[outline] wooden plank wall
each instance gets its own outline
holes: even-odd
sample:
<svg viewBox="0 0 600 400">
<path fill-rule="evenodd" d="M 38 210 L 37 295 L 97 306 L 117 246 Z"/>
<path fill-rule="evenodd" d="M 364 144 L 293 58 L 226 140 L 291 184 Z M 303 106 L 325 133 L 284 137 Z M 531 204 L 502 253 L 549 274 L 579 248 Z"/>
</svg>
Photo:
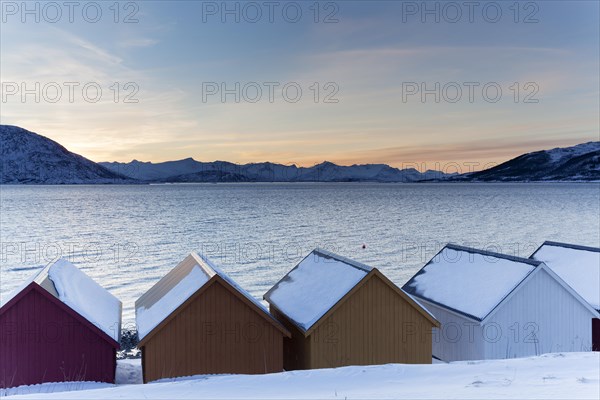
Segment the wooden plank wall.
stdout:
<svg viewBox="0 0 600 400">
<path fill-rule="evenodd" d="M 147 342 L 143 349 L 144 361 L 144 378 L 146 382 L 162 378 L 206 374 L 234 373 L 247 374 L 259 374 L 283 371 L 283 335 L 277 328 L 236 296 L 220 282 L 216 281 L 183 309 Z"/>
<path fill-rule="evenodd" d="M 273 316 L 277 319 L 288 329 L 291 334 L 291 338 L 283 338 L 283 366 L 286 371 L 309 369 L 311 365 L 310 362 L 310 338 L 306 338 L 304 334 L 280 312 L 276 308 L 271 306 L 270 311 Z"/>
<path fill-rule="evenodd" d="M 86 381 L 115 382 L 116 349 L 71 315 L 74 311 L 66 310 L 36 290 L 32 290 L 0 316 L 0 387 L 8 387 L 41 383 L 45 382 Z"/>
<path fill-rule="evenodd" d="M 312 368 L 327 368 L 348 365 L 368 365 L 392 363 L 416 363 L 431 364 L 432 344 L 431 338 L 432 324 L 410 304 L 378 277 L 374 275 L 340 307 L 311 334 L 310 359 Z"/>
<path fill-rule="evenodd" d="M 292 339 L 284 339 L 284 366 L 285 370 L 304 369 L 329 368 L 350 365 L 372 365 L 390 363 L 417 363 L 430 364 L 432 360 L 432 324 L 422 314 L 377 276 L 373 276 L 324 321 L 307 337 L 299 330 L 281 313 L 275 308 L 271 306 L 271 313 L 284 324 L 292 334 Z"/>
</svg>

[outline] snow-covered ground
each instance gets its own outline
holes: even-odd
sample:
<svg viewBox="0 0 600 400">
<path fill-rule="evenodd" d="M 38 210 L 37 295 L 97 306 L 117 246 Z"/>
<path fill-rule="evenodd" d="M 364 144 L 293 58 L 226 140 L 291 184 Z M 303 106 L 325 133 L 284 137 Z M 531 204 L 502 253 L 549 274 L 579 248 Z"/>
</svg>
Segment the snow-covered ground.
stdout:
<svg viewBox="0 0 600 400">
<path fill-rule="evenodd" d="M 119 361 L 117 378 L 120 384 L 114 385 L 90 383 L 47 384 L 13 389 L 4 394 L 12 395 L 22 393 L 18 398 L 67 399 L 244 399 L 337 399 L 434 398 L 460 398 L 495 399 L 504 398 L 537 399 L 567 398 L 572 399 L 600 399 L 600 352 L 581 353 L 556 353 L 521 359 L 457 362 L 448 364 L 438 363 L 431 365 L 410 365 L 394 364 L 379 366 L 359 366 L 320 370 L 287 372 L 267 375 L 240 375 L 200 376 L 170 380 L 143 385 L 135 384 L 141 381 L 139 360 L 129 360 Z"/>
</svg>

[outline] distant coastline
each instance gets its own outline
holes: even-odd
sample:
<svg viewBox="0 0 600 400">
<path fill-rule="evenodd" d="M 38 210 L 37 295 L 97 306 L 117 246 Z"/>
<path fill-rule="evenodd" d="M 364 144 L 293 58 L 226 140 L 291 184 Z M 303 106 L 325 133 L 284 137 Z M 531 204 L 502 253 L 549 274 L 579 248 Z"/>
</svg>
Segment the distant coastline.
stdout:
<svg viewBox="0 0 600 400">
<path fill-rule="evenodd" d="M 498 183 L 535 182 L 600 182 L 600 142 L 590 142 L 568 147 L 527 153 L 485 170 L 461 174 L 430 170 L 420 172 L 414 168 L 398 169 L 385 164 L 369 164 L 342 166 L 327 161 L 311 167 L 299 167 L 268 162 L 244 164 L 237 164 L 225 161 L 203 162 L 189 158 L 181 160 L 157 163 L 134 161 L 128 163 L 110 162 L 94 162 L 80 155 L 71 152 L 55 141 L 17 126 L 0 125 L 1 163 L 2 167 L 0 184 L 26 185 L 99 184 L 149 184 L 224 183 L 435 183 L 484 182 Z"/>
</svg>

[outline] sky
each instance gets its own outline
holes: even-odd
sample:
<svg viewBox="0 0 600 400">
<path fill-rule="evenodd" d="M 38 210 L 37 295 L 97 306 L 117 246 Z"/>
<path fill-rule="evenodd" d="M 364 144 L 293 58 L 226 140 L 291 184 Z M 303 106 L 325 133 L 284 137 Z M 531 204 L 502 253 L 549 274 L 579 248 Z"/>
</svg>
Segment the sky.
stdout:
<svg viewBox="0 0 600 400">
<path fill-rule="evenodd" d="M 240 163 L 267 161 L 308 166 L 327 160 L 346 165 L 357 163 L 385 163 L 398 167 L 416 166 L 419 170 L 442 169 L 451 163 L 478 170 L 530 151 L 599 140 L 599 36 L 599 1 L 479 1 L 475 2 L 349 1 L 216 1 L 143 1 L 49 2 L 2 1 L 0 33 L 1 124 L 17 125 L 54 139 L 70 150 L 96 161 L 166 161 L 191 157 L 203 161 L 223 160 Z"/>
</svg>

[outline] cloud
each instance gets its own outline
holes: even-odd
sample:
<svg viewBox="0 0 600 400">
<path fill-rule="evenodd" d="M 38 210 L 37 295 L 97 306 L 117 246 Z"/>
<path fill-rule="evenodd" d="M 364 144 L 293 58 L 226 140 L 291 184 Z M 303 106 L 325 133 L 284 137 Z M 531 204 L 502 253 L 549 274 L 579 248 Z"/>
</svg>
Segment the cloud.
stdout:
<svg viewBox="0 0 600 400">
<path fill-rule="evenodd" d="M 566 147 L 589 141 L 597 140 L 592 133 L 587 135 L 580 133 L 569 137 L 542 137 L 514 139 L 480 139 L 450 143 L 444 143 L 437 146 L 404 146 L 374 149 L 348 153 L 344 155 L 334 155 L 331 160 L 344 164 L 359 163 L 369 163 L 375 160 L 401 168 L 405 168 L 410 165 L 420 170 L 435 169 L 444 169 L 444 166 L 457 165 L 465 169 L 480 170 L 503 162 L 528 152 L 549 149 L 556 147 Z"/>
<path fill-rule="evenodd" d="M 119 47 L 126 48 L 131 48 L 142 47 L 140 48 L 150 47 L 155 45 L 160 42 L 159 41 L 154 39 L 148 38 L 131 38 L 133 39 L 129 39 L 122 41 L 121 40 L 118 44 Z"/>
<path fill-rule="evenodd" d="M 63 93 L 57 103 L 48 102 L 42 94 L 39 104 L 29 95 L 24 103 L 20 96 L 12 96 L 8 102 L 2 104 L 2 123 L 15 124 L 48 136 L 64 145 L 71 150 L 96 160 L 128 157 L 135 150 L 156 142 L 155 151 L 147 154 L 151 158 L 159 148 L 164 148 L 165 138 L 179 139 L 197 126 L 197 121 L 187 115 L 183 106 L 188 101 L 186 92 L 163 82 L 150 72 L 130 66 L 125 60 L 114 52 L 73 32 L 52 26 L 35 25 L 27 31 L 25 40 L 20 38 L 20 31 L 12 28 L 5 32 L 3 28 L 1 71 L 2 82 L 15 82 L 30 89 L 39 85 L 40 89 L 57 83 Z M 102 94 L 99 101 L 94 103 L 86 100 L 83 94 L 83 86 L 90 83 L 100 87 Z M 72 82 L 76 84 L 73 101 L 69 101 L 69 90 L 64 82 Z M 129 103 L 124 100 L 129 95 L 139 103 Z"/>
<path fill-rule="evenodd" d="M 1 81 L 32 82 L 96 81 L 102 85 L 105 94 L 99 103 L 22 104 L 18 101 L 2 105 L 2 122 L 18 124 L 46 135 L 95 160 L 128 161 L 134 159 L 161 161 L 192 156 L 204 160 L 225 159 L 238 162 L 260 161 L 293 162 L 308 165 L 327 159 L 345 164 L 374 162 L 401 163 L 461 160 L 499 160 L 552 143 L 569 145 L 598 131 L 598 60 L 587 53 L 588 47 L 566 46 L 562 41 L 519 38 L 519 43 L 502 37 L 486 46 L 481 38 L 449 40 L 439 32 L 455 28 L 417 24 L 399 27 L 366 10 L 367 15 L 344 13 L 343 23 L 291 27 L 227 26 L 227 34 L 214 39 L 206 25 L 198 27 L 192 15 L 181 16 L 149 3 L 142 23 L 131 26 L 85 26 L 12 25 L 2 27 Z M 201 82 L 205 80 L 299 82 L 304 89 L 303 101 L 295 104 L 286 103 L 278 93 L 275 103 L 202 103 Z M 502 103 L 427 103 L 402 101 L 402 82 L 498 81 L 505 91 Z M 514 82 L 538 82 L 540 103 L 536 105 L 512 102 L 509 86 Z M 339 84 L 339 105 L 312 101 L 311 84 L 331 82 Z M 117 81 L 124 97 L 123 83 L 137 83 L 139 104 L 114 103 L 111 87 Z M 269 39 L 253 47 L 251 34 L 255 28 L 269 29 Z"/>
</svg>

